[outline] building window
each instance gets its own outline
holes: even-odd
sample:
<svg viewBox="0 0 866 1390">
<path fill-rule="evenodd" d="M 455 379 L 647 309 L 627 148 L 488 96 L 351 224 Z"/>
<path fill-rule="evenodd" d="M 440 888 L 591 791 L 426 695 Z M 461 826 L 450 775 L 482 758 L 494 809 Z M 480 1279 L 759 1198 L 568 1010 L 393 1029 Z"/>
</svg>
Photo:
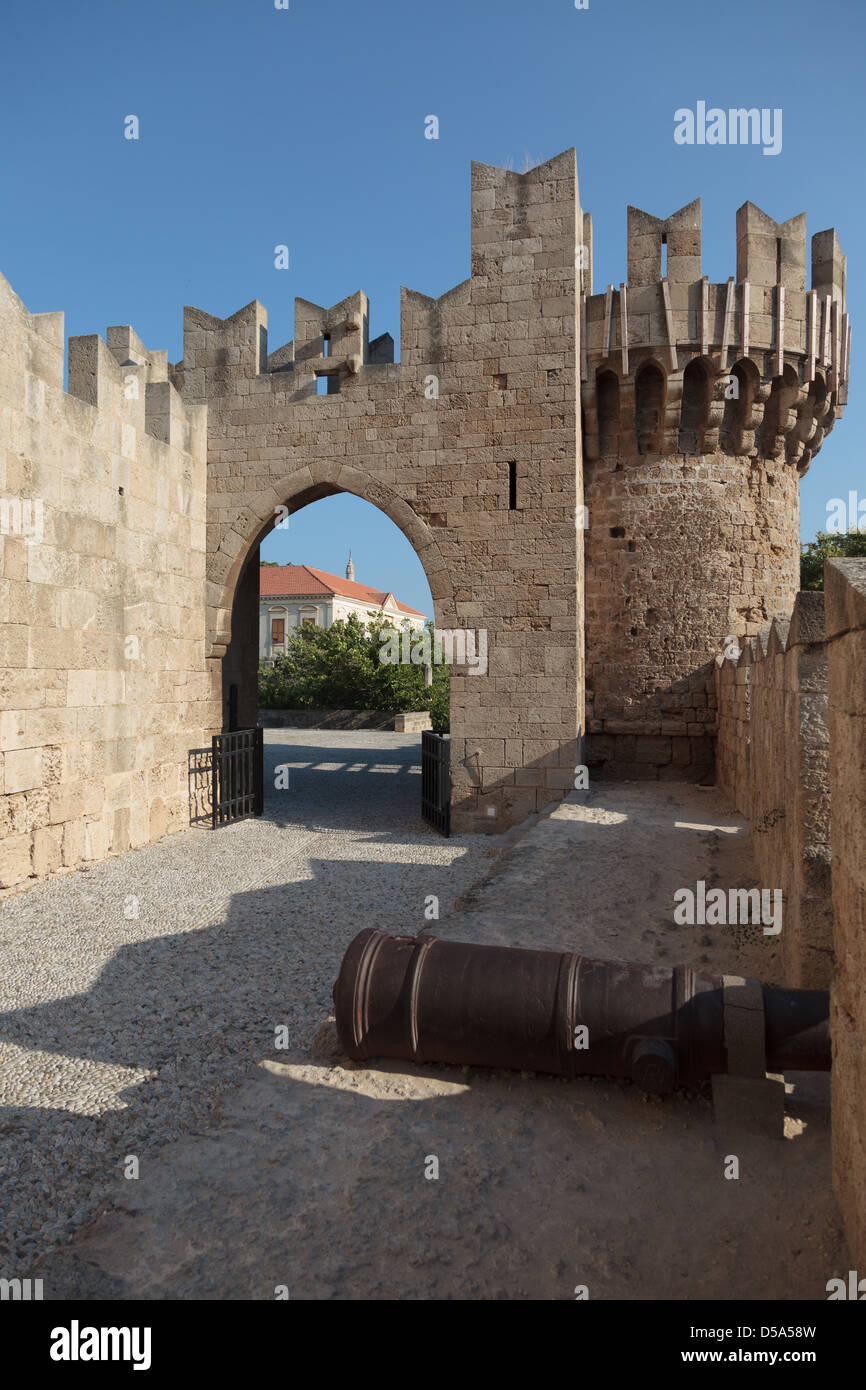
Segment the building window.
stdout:
<svg viewBox="0 0 866 1390">
<path fill-rule="evenodd" d="M 271 624 L 271 640 L 273 645 L 285 644 L 285 618 L 273 618 Z"/>
<path fill-rule="evenodd" d="M 306 617 L 302 619 L 302 626 L 309 626 L 307 625 L 316 626 L 316 619 L 312 617 Z"/>
<path fill-rule="evenodd" d="M 338 372 L 332 372 L 328 373 L 316 373 L 316 392 L 319 396 L 339 393 L 340 387 L 340 378 Z"/>
<path fill-rule="evenodd" d="M 323 336 L 323 356 L 327 359 L 330 355 L 330 341 L 331 343 L 330 335 L 326 333 Z"/>
</svg>

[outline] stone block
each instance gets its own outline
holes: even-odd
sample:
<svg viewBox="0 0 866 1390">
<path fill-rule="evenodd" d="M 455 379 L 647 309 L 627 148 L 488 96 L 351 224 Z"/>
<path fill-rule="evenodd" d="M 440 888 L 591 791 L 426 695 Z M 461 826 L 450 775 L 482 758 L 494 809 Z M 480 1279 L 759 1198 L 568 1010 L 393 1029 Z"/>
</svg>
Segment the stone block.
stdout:
<svg viewBox="0 0 866 1390">
<path fill-rule="evenodd" d="M 14 887 L 32 875 L 31 850 L 31 834 L 16 834 L 0 839 L 0 888 Z"/>
<path fill-rule="evenodd" d="M 37 828 L 33 834 L 33 851 L 32 858 L 34 874 L 39 878 L 52 873 L 60 867 L 62 862 L 63 829 L 58 826 Z"/>
<path fill-rule="evenodd" d="M 41 747 L 35 747 L 6 751 L 4 761 L 4 785 L 6 793 L 23 792 L 41 788 L 43 775 L 43 751 Z"/>
</svg>

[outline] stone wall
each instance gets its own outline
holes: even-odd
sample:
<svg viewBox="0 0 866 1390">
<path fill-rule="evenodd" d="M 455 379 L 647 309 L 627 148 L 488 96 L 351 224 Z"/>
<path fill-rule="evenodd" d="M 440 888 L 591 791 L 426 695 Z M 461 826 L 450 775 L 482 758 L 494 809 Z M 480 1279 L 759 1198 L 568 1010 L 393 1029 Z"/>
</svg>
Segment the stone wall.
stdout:
<svg viewBox="0 0 866 1390">
<path fill-rule="evenodd" d="M 592 294 L 592 219 L 581 211 L 574 149 L 523 173 L 472 164 L 470 277 L 437 298 L 403 289 L 399 363 L 388 334 L 369 340 L 370 305 L 361 290 L 329 307 L 296 298 L 294 341 L 269 352 L 266 311 L 256 300 L 225 319 L 186 308 L 183 360 L 172 366 L 125 327 L 69 342 L 69 394 L 62 392 L 63 316 L 28 314 L 3 283 L 0 441 L 8 473 L 3 521 L 7 687 L 2 701 L 8 882 L 136 844 L 183 823 L 184 752 L 232 722 L 248 727 L 257 720 L 258 544 L 287 514 L 335 493 L 350 492 L 383 509 L 413 544 L 431 585 L 437 629 L 484 632 L 488 662 L 451 667 L 452 828 L 498 831 L 566 795 L 582 760 L 602 777 L 711 778 L 716 728 L 714 657 L 730 631 L 749 634 L 790 607 L 796 575 L 798 482 L 846 403 L 851 333 L 845 308 L 846 264 L 833 229 L 812 237 L 811 288 L 807 289 L 805 216 L 779 224 L 748 202 L 737 213 L 737 281 L 711 286 L 701 274 L 699 202 L 663 219 L 629 208 L 628 283 Z M 6 513 L 39 500 L 47 535 L 30 544 Z"/>
<path fill-rule="evenodd" d="M 391 731 L 405 733 L 419 733 L 433 727 L 429 711 L 413 711 L 402 713 L 390 711 L 303 709 L 267 709 L 260 712 L 258 722 L 264 728 L 356 730 Z"/>
<path fill-rule="evenodd" d="M 436 299 L 403 290 L 400 363 L 384 359 L 368 340 L 369 304 L 362 292 L 327 307 L 296 299 L 294 340 L 272 353 L 267 350 L 265 309 L 254 302 L 224 321 L 195 308 L 185 310 L 183 359 L 171 373 L 186 402 L 208 404 L 208 548 L 209 656 L 223 693 L 238 685 L 240 724 L 253 722 L 257 675 L 257 622 L 250 624 L 260 541 L 284 515 L 325 496 L 348 490 L 384 510 L 413 544 L 431 585 L 437 628 L 484 630 L 489 656 L 485 674 L 454 666 L 451 680 L 452 828 L 495 832 L 563 797 L 573 785 L 583 718 L 583 531 L 575 524 L 582 497 L 578 404 L 580 272 L 575 267 L 584 227 L 578 196 L 575 152 L 571 150 L 524 174 L 472 164 L 471 277 Z M 317 377 L 328 376 L 328 394 L 317 394 Z"/>
<path fill-rule="evenodd" d="M 831 980 L 833 953 L 833 923 L 830 896 L 830 781 L 826 645 L 824 639 L 824 594 L 799 592 L 790 620 L 777 620 L 755 638 L 742 640 L 738 657 L 720 656 L 716 664 L 718 719 L 716 780 L 749 822 L 761 887 L 783 890 L 783 922 L 780 944 L 785 983 L 795 987 L 826 988 Z"/>
<path fill-rule="evenodd" d="M 854 1265 L 866 1270 L 866 559 L 829 561 L 825 567 L 826 620 L 830 721 L 832 884 L 834 918 L 835 968 L 831 994 L 831 1033 L 833 1042 L 832 1131 L 835 1182 Z"/>
<path fill-rule="evenodd" d="M 0 746 L 0 888 L 11 888 L 52 872 L 134 847 L 188 824 L 187 753 L 211 720 L 204 655 L 205 490 L 205 410 L 185 411 L 169 379 L 166 353 L 149 353 L 129 327 L 108 329 L 107 344 L 96 336 L 69 340 L 68 395 L 63 389 L 64 335 L 62 313 L 31 315 L 0 276 Z"/>
</svg>

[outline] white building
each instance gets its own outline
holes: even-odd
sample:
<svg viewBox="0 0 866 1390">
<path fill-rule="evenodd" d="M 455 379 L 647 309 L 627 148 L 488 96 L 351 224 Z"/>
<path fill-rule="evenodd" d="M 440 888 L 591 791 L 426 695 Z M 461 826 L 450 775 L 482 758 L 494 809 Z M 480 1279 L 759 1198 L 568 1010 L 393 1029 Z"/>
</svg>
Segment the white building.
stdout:
<svg viewBox="0 0 866 1390">
<path fill-rule="evenodd" d="M 271 664 L 277 656 L 283 655 L 292 629 L 308 624 L 325 627 L 354 613 L 362 623 L 369 623 L 371 613 L 400 626 L 407 622 L 415 629 L 422 629 L 427 618 L 424 614 L 398 601 L 392 592 L 385 592 L 355 582 L 351 552 L 344 579 L 306 565 L 260 566 L 260 596 L 259 651 L 261 660 Z"/>
</svg>

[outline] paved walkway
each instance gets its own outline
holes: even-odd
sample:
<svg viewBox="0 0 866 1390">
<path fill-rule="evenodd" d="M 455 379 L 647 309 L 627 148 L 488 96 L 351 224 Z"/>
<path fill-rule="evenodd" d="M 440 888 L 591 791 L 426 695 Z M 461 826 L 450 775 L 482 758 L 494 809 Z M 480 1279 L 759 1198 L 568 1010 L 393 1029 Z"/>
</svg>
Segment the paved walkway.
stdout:
<svg viewBox="0 0 866 1390">
<path fill-rule="evenodd" d="M 316 938 L 298 921 L 294 992 L 312 989 L 312 1005 L 282 1058 L 267 1047 L 268 1011 L 260 1012 L 259 1065 L 227 1096 L 213 1124 L 146 1155 L 138 1182 L 115 1177 L 107 1211 L 67 1247 L 36 1266 L 48 1297 L 272 1299 L 280 1285 L 300 1299 L 571 1299 L 582 1284 L 591 1298 L 826 1299 L 826 1282 L 850 1268 L 830 1187 L 828 1076 L 790 1076 L 785 1138 L 758 1140 L 720 1134 L 704 1092 L 651 1100 L 626 1083 L 588 1078 L 571 1082 L 498 1071 L 388 1063 L 359 1068 L 340 1058 L 332 1023 L 324 1022 L 311 1043 L 312 1015 L 327 1019 L 327 995 L 341 945 L 362 923 L 388 924 L 371 877 L 350 930 L 328 934 L 327 965 L 319 979 L 315 967 Z M 450 869 L 465 867 L 466 892 L 437 930 L 458 939 L 582 949 L 598 957 L 697 962 L 712 970 L 754 970 L 773 979 L 775 944 L 769 938 L 740 940 L 724 930 L 672 926 L 672 891 L 702 878 L 719 886 L 749 887 L 755 872 L 744 824 L 715 792 L 668 784 L 602 786 L 586 798 L 575 797 L 530 829 L 478 879 L 478 845 Z M 263 900 L 243 897 L 246 919 L 209 987 L 211 1009 L 245 964 L 251 946 L 250 913 L 260 900 L 266 948 L 257 983 L 267 993 L 266 967 L 287 944 L 266 890 Z M 424 866 L 406 899 L 416 923 L 418 895 L 447 871 Z M 196 949 L 185 962 L 190 990 L 211 952 Z M 184 1042 L 176 1084 L 203 1068 Z M 184 1033 L 176 1005 L 166 1019 L 164 1046 Z M 282 995 L 291 1018 L 300 1004 L 283 974 Z M 732 1153 L 740 1160 L 740 1178 L 725 1177 Z M 438 1178 L 428 1178 L 430 1157 L 438 1159 Z M 205 942 L 217 950 L 220 934 L 210 931 Z"/>
<path fill-rule="evenodd" d="M 390 931 L 417 930 L 422 924 L 425 895 L 438 894 L 444 908 L 488 867 L 495 842 L 479 836 L 440 837 L 420 820 L 420 737 L 387 733 L 266 730 L 266 816 L 213 831 L 198 828 L 0 901 L 0 1276 L 12 1277 L 19 1265 L 64 1240 L 111 1195 L 136 1185 L 120 1176 L 127 1155 L 138 1156 L 143 1181 L 163 1144 L 206 1126 L 220 1097 L 264 1057 L 275 1058 L 275 1029 L 284 1025 L 292 1049 L 307 1047 L 330 1007 L 330 994 L 346 945 L 363 925 L 374 924 Z M 289 765 L 289 789 L 274 789 L 276 765 Z"/>
</svg>

